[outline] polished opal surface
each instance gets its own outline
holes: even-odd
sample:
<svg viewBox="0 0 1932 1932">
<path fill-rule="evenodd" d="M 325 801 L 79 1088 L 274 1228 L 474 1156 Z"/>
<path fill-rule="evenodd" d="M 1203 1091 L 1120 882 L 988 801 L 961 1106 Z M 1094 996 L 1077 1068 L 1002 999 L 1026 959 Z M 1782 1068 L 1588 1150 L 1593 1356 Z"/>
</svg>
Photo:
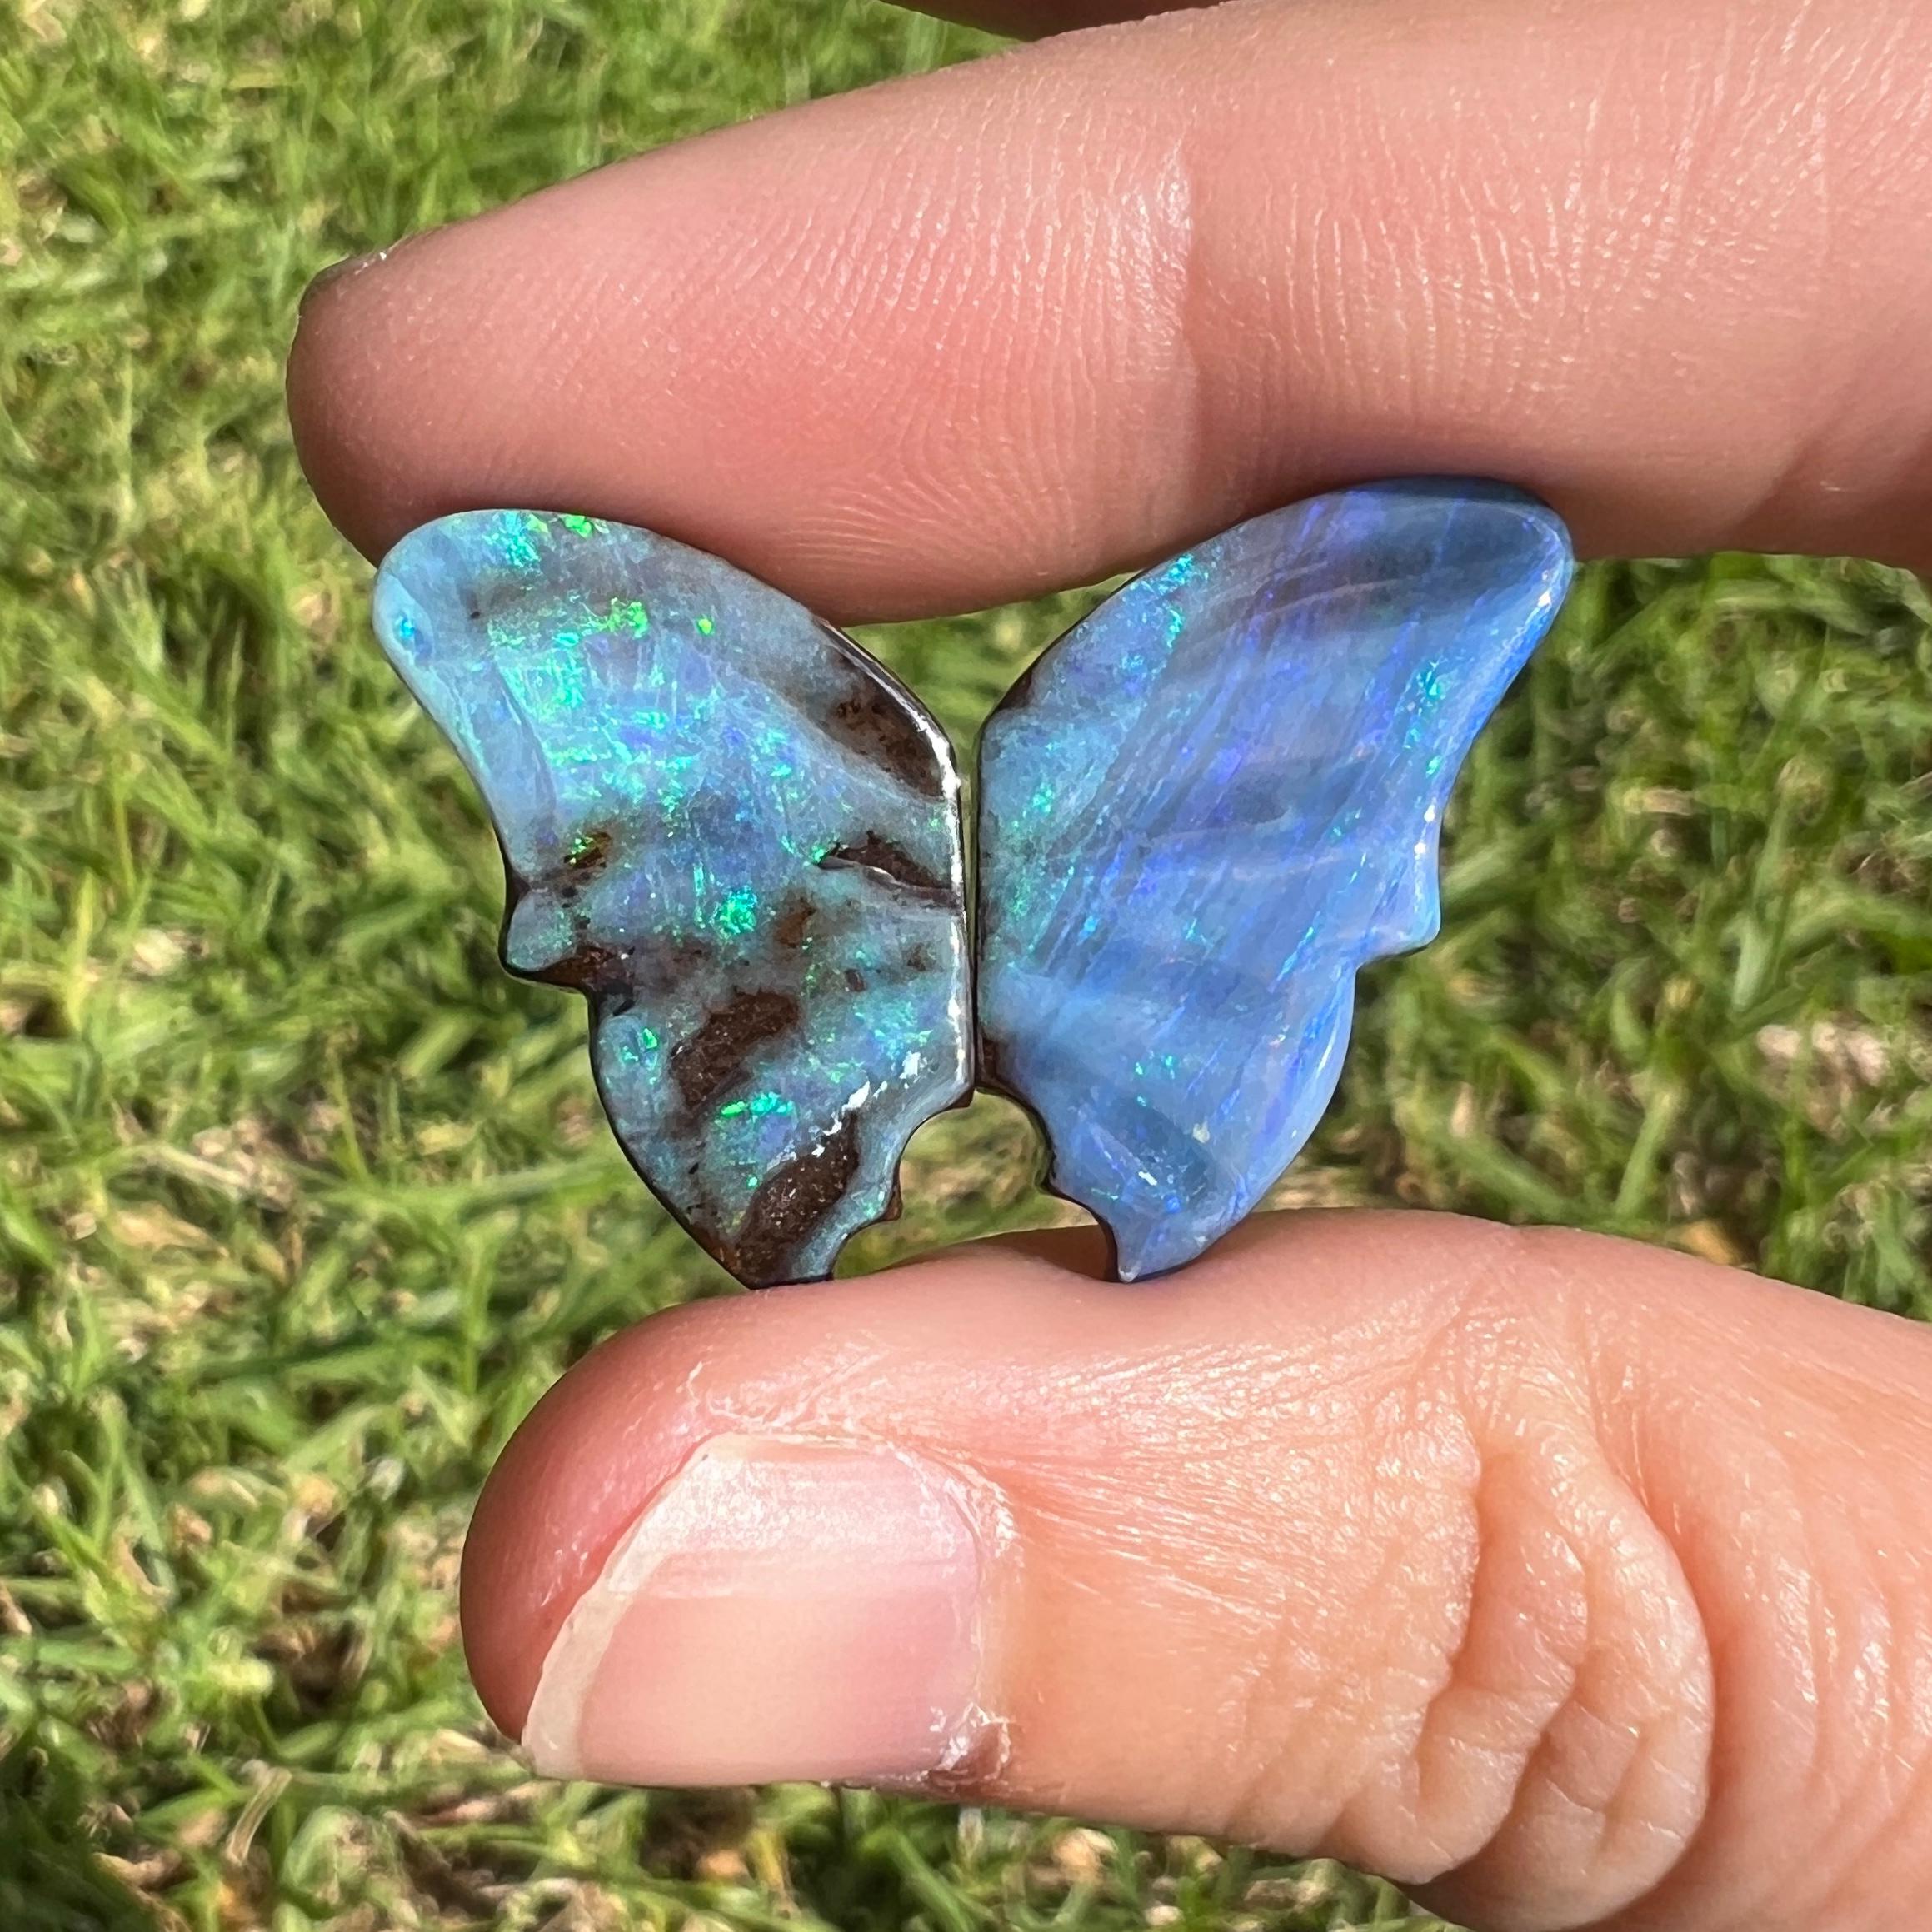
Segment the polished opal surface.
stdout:
<svg viewBox="0 0 1932 1932">
<path fill-rule="evenodd" d="M 375 596 L 377 636 L 407 685 L 451 738 L 480 787 L 496 824 L 509 876 L 503 957 L 519 975 L 581 989 L 591 1003 L 592 1066 L 623 1148 L 663 1202 L 725 1266 L 751 1286 L 826 1276 L 850 1234 L 892 1210 L 899 1156 L 916 1127 L 971 1086 L 970 987 L 957 773 L 943 733 L 879 665 L 796 603 L 716 559 L 647 532 L 590 518 L 507 510 L 451 516 L 405 537 L 383 562 Z"/>
<path fill-rule="evenodd" d="M 1184 1264 L 1248 1212 L 1299 1151 L 1332 1096 L 1346 1043 L 1358 966 L 1432 938 L 1439 924 L 1435 851 L 1443 805 L 1471 741 L 1555 614 L 1573 567 L 1563 525 L 1534 500 L 1485 483 L 1417 482 L 1345 490 L 1255 518 L 1134 580 L 1051 646 L 986 727 L 981 753 L 978 1006 L 983 1076 L 1033 1110 L 1050 1144 L 1049 1185 L 1091 1210 L 1113 1236 L 1118 1274 L 1131 1280 Z"/>
</svg>

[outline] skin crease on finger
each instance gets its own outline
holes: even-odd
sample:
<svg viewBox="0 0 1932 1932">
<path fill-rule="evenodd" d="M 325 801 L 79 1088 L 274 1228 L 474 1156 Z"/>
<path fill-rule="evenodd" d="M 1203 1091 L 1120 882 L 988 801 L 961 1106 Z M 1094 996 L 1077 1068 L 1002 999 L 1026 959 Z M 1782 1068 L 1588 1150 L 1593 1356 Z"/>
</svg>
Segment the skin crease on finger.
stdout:
<svg viewBox="0 0 1932 1932">
<path fill-rule="evenodd" d="M 991 1486 L 1011 1524 L 982 1697 L 1000 1736 L 939 1786 L 948 1794 L 1327 1850 L 1390 1873 L 1475 1926 L 1816 1932 L 1881 1925 L 1932 1856 L 1932 1338 L 1898 1322 L 1635 1244 L 1420 1216 L 1303 1214 L 1252 1222 L 1181 1276 L 1126 1292 L 992 1245 L 866 1279 L 687 1307 L 607 1344 L 542 1403 L 492 1478 L 465 1556 L 464 1629 L 476 1680 L 500 1723 L 517 1732 L 557 1630 L 632 1520 L 702 1443 L 723 1437 L 889 1445 Z"/>
<path fill-rule="evenodd" d="M 1238 0 L 1235 4 L 1073 34 L 963 67 L 807 105 L 627 162 L 403 247 L 326 282 L 310 301 L 292 356 L 289 398 L 304 462 L 330 515 L 372 554 L 432 514 L 500 502 L 595 511 L 661 529 L 721 553 L 838 618 L 958 609 L 1099 577 L 1315 487 L 1425 469 L 1498 475 L 1540 491 L 1568 517 L 1585 551 L 1649 554 L 1733 543 L 1932 561 L 1932 385 L 1923 378 L 1932 264 L 1932 5 L 1926 0 Z"/>
</svg>

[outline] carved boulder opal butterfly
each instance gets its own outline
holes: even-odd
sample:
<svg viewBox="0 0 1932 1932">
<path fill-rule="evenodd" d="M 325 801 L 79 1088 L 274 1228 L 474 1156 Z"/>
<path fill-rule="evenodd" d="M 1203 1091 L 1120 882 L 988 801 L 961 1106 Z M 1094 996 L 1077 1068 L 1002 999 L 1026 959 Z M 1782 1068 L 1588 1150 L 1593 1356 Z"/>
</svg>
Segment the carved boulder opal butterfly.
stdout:
<svg viewBox="0 0 1932 1932">
<path fill-rule="evenodd" d="M 1018 1099 L 1042 1125 L 1051 1186 L 1096 1214 L 1126 1280 L 1180 1266 L 1246 1214 L 1299 1151 L 1335 1090 L 1362 963 L 1425 943 L 1437 928 L 1436 845 L 1443 805 L 1472 740 L 1556 613 L 1573 568 L 1563 525 L 1534 499 L 1492 483 L 1421 480 L 1348 489 L 1254 518 L 1133 579 L 1051 646 L 996 711 L 981 741 L 975 958 L 968 940 L 960 783 L 945 734 L 915 699 L 851 641 L 731 565 L 646 532 L 587 517 L 504 509 L 451 516 L 406 536 L 382 563 L 375 599 L 377 634 L 408 686 L 455 743 L 491 809 L 508 874 L 503 957 L 513 972 L 581 989 L 591 1002 L 592 1066 L 617 1136 L 647 1184 L 710 1252 L 750 1286 L 826 1276 L 851 1233 L 894 1211 L 898 1162 L 913 1131 L 981 1082 Z"/>
<path fill-rule="evenodd" d="M 1121 1279 L 1163 1272 L 1192 1257 L 1248 1212 L 1300 1149 L 1330 1101 L 1340 1074 L 1361 964 L 1425 944 L 1439 930 L 1436 847 L 1443 806 L 1470 742 L 1555 616 L 1572 571 L 1568 537 L 1553 513 L 1513 491 L 1425 482 L 1355 488 L 1258 517 L 1132 581 L 1047 649 L 986 725 L 980 751 L 978 1010 L 983 1077 L 1024 1102 L 1041 1121 L 1051 1156 L 1048 1184 L 1092 1211 L 1111 1236 Z"/>
<path fill-rule="evenodd" d="M 591 1004 L 592 1068 L 617 1136 L 647 1183 L 701 1245 L 750 1286 L 826 1276 L 848 1236 L 891 1211 L 904 1144 L 918 1126 L 970 1091 L 970 986 L 958 777 L 946 735 L 881 666 L 796 603 L 716 559 L 639 530 L 582 517 L 507 511 L 457 514 L 412 532 L 385 560 L 376 589 L 377 633 L 409 687 L 452 740 L 490 806 L 509 881 L 502 955 L 513 972 L 581 989 Z"/>
</svg>

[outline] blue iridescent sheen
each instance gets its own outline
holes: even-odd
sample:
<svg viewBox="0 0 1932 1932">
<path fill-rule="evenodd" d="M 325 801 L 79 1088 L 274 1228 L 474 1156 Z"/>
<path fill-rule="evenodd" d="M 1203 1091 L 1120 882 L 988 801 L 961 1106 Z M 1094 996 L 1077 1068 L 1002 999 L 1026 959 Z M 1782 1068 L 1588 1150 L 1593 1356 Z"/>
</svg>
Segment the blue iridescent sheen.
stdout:
<svg viewBox="0 0 1932 1932">
<path fill-rule="evenodd" d="M 1112 1235 L 1119 1276 L 1131 1280 L 1186 1263 L 1250 1211 L 1298 1152 L 1332 1096 L 1347 1041 L 1357 968 L 1370 959 L 1421 946 L 1438 931 L 1437 843 L 1442 809 L 1470 744 L 1555 615 L 1572 572 L 1567 533 L 1551 512 L 1516 492 L 1485 483 L 1419 481 L 1341 491 L 1244 522 L 1128 584 L 1051 646 L 988 723 L 981 746 L 977 996 L 983 1077 L 1023 1101 L 1040 1119 L 1050 1148 L 1049 1185 L 1091 1210 Z"/>
<path fill-rule="evenodd" d="M 970 995 L 958 780 L 945 736 L 913 699 L 857 646 L 791 600 L 716 559 L 645 532 L 586 517 L 507 510 L 454 515 L 412 532 L 384 560 L 375 596 L 377 634 L 408 686 L 453 741 L 490 806 L 509 875 L 503 958 L 519 975 L 579 988 L 591 1002 L 592 1066 L 618 1138 L 646 1181 L 701 1242 L 750 1286 L 826 1276 L 849 1235 L 891 1210 L 899 1160 L 910 1134 L 971 1086 Z"/>
</svg>

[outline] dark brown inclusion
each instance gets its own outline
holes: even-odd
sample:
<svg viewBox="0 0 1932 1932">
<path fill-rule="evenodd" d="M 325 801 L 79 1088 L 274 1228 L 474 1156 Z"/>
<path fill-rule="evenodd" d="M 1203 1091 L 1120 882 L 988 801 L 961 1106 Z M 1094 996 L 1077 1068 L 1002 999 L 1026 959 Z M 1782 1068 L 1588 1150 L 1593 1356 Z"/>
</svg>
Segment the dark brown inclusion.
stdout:
<svg viewBox="0 0 1932 1932">
<path fill-rule="evenodd" d="M 881 836 L 876 830 L 869 830 L 861 842 L 833 846 L 818 861 L 821 867 L 831 869 L 848 866 L 865 868 L 878 873 L 921 896 L 940 896 L 951 899 L 953 888 L 933 874 L 898 845 Z"/>
<path fill-rule="evenodd" d="M 686 1107 L 696 1111 L 742 1076 L 751 1049 L 790 1030 L 800 1021 L 801 1008 L 797 998 L 788 993 L 764 990 L 737 993 L 728 1004 L 711 1013 L 698 1032 L 673 1047 L 670 1059 L 671 1072 Z"/>
<path fill-rule="evenodd" d="M 578 836 L 566 855 L 564 861 L 570 883 L 577 883 L 599 872 L 607 862 L 614 841 L 612 831 L 607 826 L 597 826 Z"/>
<path fill-rule="evenodd" d="M 875 666 L 869 674 L 856 667 L 849 692 L 830 707 L 821 721 L 828 736 L 888 771 L 915 794 L 935 800 L 944 796 L 944 776 L 932 742 L 921 729 L 898 693 L 880 681 L 884 674 Z M 851 641 L 834 633 L 843 651 L 856 651 Z"/>
<path fill-rule="evenodd" d="M 720 1257 L 736 1276 L 750 1286 L 761 1286 L 794 1278 L 794 1253 L 843 1197 L 859 1166 L 860 1153 L 855 1119 L 846 1114 L 821 1141 L 771 1171 L 752 1196 L 736 1241 L 721 1250 Z"/>
<path fill-rule="evenodd" d="M 584 936 L 580 926 L 578 941 L 571 951 L 535 971 L 521 976 L 541 981 L 573 988 L 599 1001 L 621 1001 L 624 1006 L 629 1006 L 629 956 L 625 951 Z"/>
<path fill-rule="evenodd" d="M 801 896 L 788 901 L 774 922 L 773 936 L 777 946 L 787 950 L 796 950 L 805 942 L 807 928 L 814 916 L 816 909 L 810 901 Z"/>
</svg>

